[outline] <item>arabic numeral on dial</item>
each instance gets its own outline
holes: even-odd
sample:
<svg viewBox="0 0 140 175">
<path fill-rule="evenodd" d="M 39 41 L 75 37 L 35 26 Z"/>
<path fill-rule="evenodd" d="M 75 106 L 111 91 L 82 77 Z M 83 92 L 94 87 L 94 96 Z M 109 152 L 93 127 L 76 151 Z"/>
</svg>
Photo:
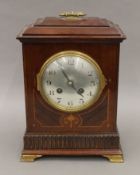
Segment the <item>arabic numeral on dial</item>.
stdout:
<svg viewBox="0 0 140 175">
<path fill-rule="evenodd" d="M 94 95 L 91 90 L 87 95 L 89 96 L 93 96 Z"/>
<path fill-rule="evenodd" d="M 73 106 L 73 101 L 68 101 L 67 104 L 69 106 Z"/>
<path fill-rule="evenodd" d="M 84 104 L 84 100 L 82 99 L 80 99 L 79 102 L 80 104 Z"/>
<path fill-rule="evenodd" d="M 54 92 L 54 90 L 50 90 L 49 93 L 49 95 L 55 95 Z"/>
<path fill-rule="evenodd" d="M 92 76 L 93 75 L 93 71 L 88 71 L 88 76 Z"/>
<path fill-rule="evenodd" d="M 61 103 L 62 98 L 57 98 L 57 103 Z"/>
<path fill-rule="evenodd" d="M 49 80 L 47 80 L 46 83 L 47 85 L 51 85 L 53 83 Z"/>
<path fill-rule="evenodd" d="M 96 84 L 96 82 L 94 80 L 90 82 L 90 84 L 91 86 L 95 86 Z"/>
</svg>

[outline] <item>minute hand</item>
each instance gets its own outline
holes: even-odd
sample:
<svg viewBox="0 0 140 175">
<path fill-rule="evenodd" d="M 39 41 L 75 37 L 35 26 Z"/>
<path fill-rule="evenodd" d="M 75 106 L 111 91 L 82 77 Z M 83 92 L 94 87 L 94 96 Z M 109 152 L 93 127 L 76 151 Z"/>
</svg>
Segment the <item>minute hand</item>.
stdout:
<svg viewBox="0 0 140 175">
<path fill-rule="evenodd" d="M 61 70 L 63 74 L 68 81 L 70 81 L 69 77 L 68 76 L 62 68 L 61 69 Z"/>
<path fill-rule="evenodd" d="M 59 62 L 56 63 L 60 66 L 59 67 L 61 70 L 63 74 L 68 81 L 70 81 L 69 77 L 68 76 L 65 72 L 63 67 L 62 66 Z"/>
</svg>

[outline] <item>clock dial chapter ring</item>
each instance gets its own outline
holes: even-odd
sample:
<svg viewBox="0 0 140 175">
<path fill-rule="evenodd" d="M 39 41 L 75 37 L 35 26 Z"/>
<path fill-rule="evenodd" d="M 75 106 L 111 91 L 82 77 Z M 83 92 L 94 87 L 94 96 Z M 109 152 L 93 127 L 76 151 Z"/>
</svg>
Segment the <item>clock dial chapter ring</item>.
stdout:
<svg viewBox="0 0 140 175">
<path fill-rule="evenodd" d="M 44 100 L 52 107 L 61 111 L 70 112 L 76 112 L 81 111 L 89 107 L 95 103 L 97 101 L 101 94 L 104 88 L 106 83 L 105 78 L 98 64 L 91 57 L 84 53 L 76 51 L 73 51 L 69 50 L 71 51 L 66 51 L 60 52 L 50 57 L 43 65 L 40 70 L 40 71 L 37 76 L 37 88 Z"/>
</svg>

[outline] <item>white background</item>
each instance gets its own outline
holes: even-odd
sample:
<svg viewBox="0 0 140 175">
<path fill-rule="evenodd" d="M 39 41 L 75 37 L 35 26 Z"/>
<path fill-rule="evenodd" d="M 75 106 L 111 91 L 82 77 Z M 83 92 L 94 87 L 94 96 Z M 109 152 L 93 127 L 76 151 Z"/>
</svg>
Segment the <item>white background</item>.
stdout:
<svg viewBox="0 0 140 175">
<path fill-rule="evenodd" d="M 99 0 L 0 0 L 0 174 L 3 175 L 37 175 L 39 174 L 44 175 L 48 174 L 55 175 L 86 175 L 94 174 L 99 175 L 107 175 L 138 174 L 140 173 L 139 163 L 140 151 L 140 104 L 140 67 L 140 57 L 139 59 L 140 51 L 140 13 L 139 9 L 140 5 L 140 0 L 105 0 L 107 1 Z M 33 22 L 36 18 L 48 16 L 57 16 L 60 12 L 65 10 L 68 11 L 83 11 L 89 15 L 87 16 L 95 16 L 107 18 L 120 25 L 123 30 L 129 38 L 121 44 L 120 75 L 118 111 L 118 127 L 120 132 L 122 149 L 124 153 L 125 163 L 121 164 L 114 164 L 110 163 L 104 159 L 88 158 L 61 158 L 57 157 L 41 159 L 33 163 L 26 163 L 20 162 L 20 154 L 22 150 L 23 143 L 22 139 L 25 129 L 24 87 L 23 82 L 22 56 L 21 44 L 16 40 L 16 36 L 25 25 Z"/>
</svg>

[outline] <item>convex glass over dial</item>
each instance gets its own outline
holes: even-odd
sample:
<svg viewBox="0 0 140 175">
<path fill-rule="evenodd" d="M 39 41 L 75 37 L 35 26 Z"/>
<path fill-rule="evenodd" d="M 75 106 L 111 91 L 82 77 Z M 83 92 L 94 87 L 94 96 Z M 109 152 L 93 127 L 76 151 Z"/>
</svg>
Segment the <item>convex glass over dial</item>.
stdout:
<svg viewBox="0 0 140 175">
<path fill-rule="evenodd" d="M 95 103 L 99 97 L 102 91 L 105 86 L 105 79 L 99 66 L 90 56 L 81 52 L 75 51 L 63 51 L 65 52 L 60 52 L 52 56 L 45 62 L 37 76 L 37 85 L 41 95 L 46 102 L 53 107 L 59 110 L 60 110 L 68 112 L 75 112 L 83 110 L 87 108 Z"/>
</svg>

